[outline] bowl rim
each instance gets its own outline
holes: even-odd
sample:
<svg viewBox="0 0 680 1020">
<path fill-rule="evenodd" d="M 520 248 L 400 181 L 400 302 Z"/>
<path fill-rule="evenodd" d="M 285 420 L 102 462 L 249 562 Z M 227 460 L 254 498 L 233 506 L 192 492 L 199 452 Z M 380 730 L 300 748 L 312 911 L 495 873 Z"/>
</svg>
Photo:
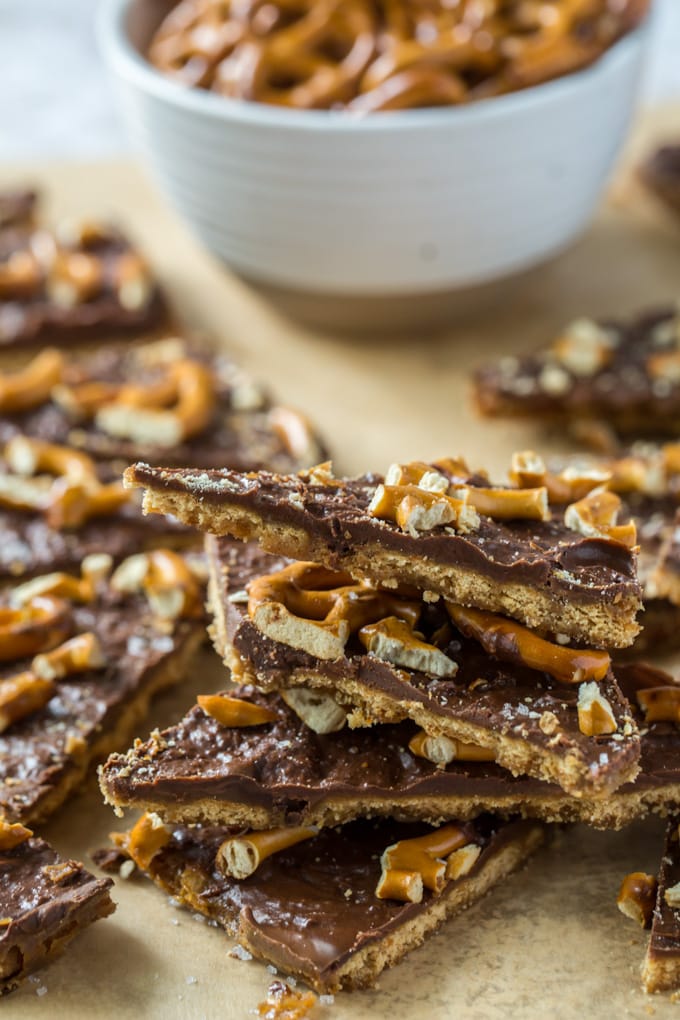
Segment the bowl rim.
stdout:
<svg viewBox="0 0 680 1020">
<path fill-rule="evenodd" d="M 246 123 L 270 128 L 307 130 L 340 133 L 388 132 L 452 127 L 473 122 L 480 125 L 523 111 L 546 105 L 580 89 L 585 89 L 638 50 L 649 36 L 653 4 L 640 24 L 619 39 L 591 64 L 580 70 L 525 89 L 455 107 L 438 107 L 396 111 L 380 111 L 358 114 L 342 110 L 302 110 L 222 96 L 208 91 L 185 86 L 157 71 L 133 46 L 125 29 L 125 18 L 134 0 L 100 0 L 96 18 L 96 31 L 99 47 L 110 69 L 156 99 L 217 121 Z"/>
</svg>

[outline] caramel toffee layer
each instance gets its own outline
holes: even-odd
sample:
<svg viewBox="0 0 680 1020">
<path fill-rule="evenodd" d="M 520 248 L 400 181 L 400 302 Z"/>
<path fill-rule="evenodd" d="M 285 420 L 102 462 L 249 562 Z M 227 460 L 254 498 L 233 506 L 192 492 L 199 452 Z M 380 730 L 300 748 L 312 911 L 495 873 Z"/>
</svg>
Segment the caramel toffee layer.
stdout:
<svg viewBox="0 0 680 1020">
<path fill-rule="evenodd" d="M 69 675 L 57 680 L 57 692 L 43 708 L 14 722 L 0 736 L 0 815 L 22 822 L 40 820 L 55 809 L 82 777 L 91 760 L 109 753 L 130 738 L 130 732 L 145 712 L 152 693 L 181 679 L 180 668 L 201 639 L 200 628 L 195 622 L 177 621 L 172 635 L 152 621 L 146 599 L 132 596 L 115 596 L 112 592 L 91 605 L 75 605 L 71 611 L 72 635 L 93 631 L 97 636 L 108 664 L 103 669 Z M 29 669 L 30 659 L 3 664 L 0 675 L 3 679 Z"/>
<path fill-rule="evenodd" d="M 244 602 L 230 600 L 230 595 L 244 590 L 252 579 L 285 566 L 287 561 L 270 556 L 251 544 L 245 546 L 230 540 L 209 538 L 207 544 L 211 574 L 210 600 L 215 619 L 216 646 L 236 675 L 267 690 L 300 686 L 318 686 L 350 706 L 358 707 L 360 721 L 397 722 L 410 718 L 426 729 L 492 747 L 499 763 L 515 772 L 557 782 L 575 796 L 608 793 L 635 776 L 641 746 L 630 708 L 610 671 L 599 688 L 611 706 L 619 731 L 610 736 L 588 737 L 579 730 L 576 706 L 579 685 L 566 685 L 539 671 L 501 662 L 486 654 L 476 641 L 465 637 L 452 627 L 441 650 L 459 666 L 453 678 L 436 678 L 414 670 L 397 667 L 366 652 L 355 638 L 349 638 L 345 656 L 334 661 L 322 660 L 264 636 L 249 618 Z M 448 618 L 441 603 L 424 603 L 419 629 L 426 635 L 435 633 Z"/>
<path fill-rule="evenodd" d="M 641 167 L 641 176 L 646 185 L 676 213 L 680 215 L 680 144 L 661 146 Z"/>
<path fill-rule="evenodd" d="M 581 367 L 578 362 L 562 355 L 556 345 L 528 355 L 506 358 L 477 370 L 475 378 L 475 394 L 478 407 L 484 415 L 507 417 L 527 416 L 562 422 L 588 418 L 600 420 L 622 434 L 655 435 L 676 435 L 680 433 L 680 378 L 674 369 L 664 370 L 655 356 L 676 351 L 678 332 L 678 313 L 676 309 L 666 309 L 643 314 L 629 322 L 609 321 L 588 325 L 607 334 L 602 358 Z"/>
<path fill-rule="evenodd" d="M 648 725 L 641 740 L 641 770 L 634 783 L 627 783 L 605 801 L 569 797 L 557 786 L 524 776 L 516 777 L 493 762 L 454 761 L 442 769 L 408 749 L 417 729 L 413 723 L 388 724 L 321 735 L 308 728 L 280 697 L 246 687 L 227 692 L 232 696 L 269 708 L 275 714 L 275 721 L 249 728 L 225 727 L 195 705 L 180 723 L 135 746 L 129 752 L 112 756 L 101 770 L 100 783 L 106 799 L 116 807 L 140 807 L 158 812 L 165 820 L 249 825 L 263 828 L 304 824 L 331 825 L 366 815 L 385 815 L 436 822 L 444 818 L 469 818 L 486 811 L 556 821 L 582 821 L 600 827 L 617 827 L 647 812 L 680 803 L 680 735 L 675 724 L 659 722 Z M 633 704 L 640 682 L 653 681 L 655 673 L 637 665 L 621 669 L 621 685 Z"/>
<path fill-rule="evenodd" d="M 91 923 L 112 913 L 116 907 L 108 895 L 113 882 L 109 879 L 96 879 L 78 862 L 62 858 L 43 839 L 31 838 L 8 850 L 0 850 L 0 995 L 12 991 L 20 981 L 59 953 L 68 941 Z"/>
<path fill-rule="evenodd" d="M 680 844 L 678 840 L 678 824 L 680 820 L 677 816 L 668 826 L 658 879 L 657 898 L 652 920 L 652 926 L 647 953 L 642 972 L 644 987 L 649 992 L 667 991 L 680 988 L 680 907 L 672 907 L 666 900 L 666 892 L 680 883 Z"/>
<path fill-rule="evenodd" d="M 417 837 L 429 831 L 421 825 L 399 823 L 389 820 L 355 822 L 337 829 L 324 829 L 314 838 L 265 859 L 251 877 L 237 882 L 216 869 L 216 850 L 234 829 L 195 826 L 174 828 L 170 841 L 152 859 L 148 873 L 158 885 L 182 902 L 216 920 L 247 949 L 282 970 L 302 978 L 319 991 L 335 991 L 342 987 L 360 987 L 372 984 L 380 971 L 402 957 L 448 916 L 466 907 L 521 863 L 545 838 L 540 824 L 524 821 L 504 823 L 487 816 L 465 824 L 472 841 L 483 848 L 477 862 L 465 877 L 448 883 L 439 895 L 426 890 L 421 904 L 378 899 L 374 893 L 381 873 L 380 856 L 387 847 L 403 839 Z"/>
<path fill-rule="evenodd" d="M 368 508 L 381 477 L 375 476 L 313 484 L 298 477 L 218 471 L 162 470 L 139 463 L 126 471 L 126 483 L 145 488 L 146 510 L 177 513 L 178 518 L 205 531 L 256 540 L 268 551 L 348 570 L 354 577 L 380 581 L 409 583 L 479 607 L 517 616 L 530 626 L 569 633 L 606 646 L 630 644 L 638 628 L 633 619 L 640 606 L 640 586 L 636 576 L 636 554 L 619 543 L 597 538 L 586 538 L 566 527 L 558 514 L 549 522 L 519 520 L 499 521 L 480 515 L 479 530 L 462 535 L 443 525 L 415 537 L 393 524 L 370 516 Z M 462 598 L 458 585 L 470 577 L 478 580 L 466 588 L 467 598 Z M 575 621 L 574 607 L 582 614 Z"/>
<path fill-rule="evenodd" d="M 97 230 L 96 237 L 89 242 L 68 246 L 67 253 L 94 257 L 100 266 L 101 280 L 93 295 L 58 303 L 50 293 L 46 284 L 46 275 L 29 288 L 20 287 L 15 294 L 8 291 L 0 299 L 0 346 L 9 347 L 39 346 L 49 343 L 68 345 L 102 337 L 144 333 L 166 324 L 169 316 L 164 297 L 158 285 L 149 280 L 145 285 L 147 292 L 133 302 L 122 302 L 114 281 L 115 267 L 122 258 L 133 254 L 133 250 L 122 234 L 111 228 Z M 4 264 L 11 268 L 13 258 L 31 258 L 40 234 L 30 226 L 19 223 L 14 230 L 12 225 L 0 233 L 0 268 Z"/>
<path fill-rule="evenodd" d="M 173 339 L 139 347 L 106 349 L 68 361 L 64 371 L 64 383 L 75 388 L 92 383 L 112 386 L 129 383 L 150 389 L 162 382 L 169 364 L 181 358 L 196 360 L 210 369 L 215 387 L 215 409 L 211 419 L 199 434 L 171 447 L 138 442 L 108 434 L 91 419 L 81 419 L 52 397 L 40 405 L 19 413 L 0 413 L 0 445 L 18 434 L 71 446 L 99 459 L 120 461 L 120 472 L 132 461 L 142 459 L 154 463 L 200 467 L 228 466 L 240 471 L 267 467 L 272 470 L 294 470 L 320 459 L 325 451 L 310 431 L 308 437 L 308 449 L 292 447 L 284 432 L 275 426 L 277 411 L 266 394 L 224 355 L 210 352 L 196 344 Z M 162 347 L 168 348 L 168 358 L 163 359 Z"/>
</svg>

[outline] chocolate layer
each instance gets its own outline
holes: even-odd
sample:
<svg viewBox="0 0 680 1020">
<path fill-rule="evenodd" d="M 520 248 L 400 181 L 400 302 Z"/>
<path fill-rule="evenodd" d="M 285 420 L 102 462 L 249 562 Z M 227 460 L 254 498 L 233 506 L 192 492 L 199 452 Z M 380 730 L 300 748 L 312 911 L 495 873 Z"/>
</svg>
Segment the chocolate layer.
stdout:
<svg viewBox="0 0 680 1020">
<path fill-rule="evenodd" d="M 276 423 L 277 412 L 268 395 L 225 355 L 177 338 L 126 349 L 121 347 L 100 350 L 93 354 L 74 356 L 66 364 L 64 381 L 67 386 L 94 383 L 135 385 L 150 388 L 163 379 L 169 364 L 181 358 L 189 358 L 209 367 L 214 380 L 216 399 L 215 412 L 204 430 L 185 442 L 171 448 L 114 437 L 99 429 L 93 420 L 79 420 L 51 397 L 41 406 L 16 414 L 3 413 L 0 417 L 0 444 L 18 434 L 70 445 L 99 459 L 120 461 L 120 472 L 132 461 L 142 459 L 157 464 L 202 467 L 228 467 L 245 470 L 267 467 L 272 470 L 294 470 L 318 461 L 324 454 L 323 448 L 302 418 L 298 418 L 300 434 L 298 444 L 293 449 Z M 302 443 L 307 429 L 307 444 Z"/>
<path fill-rule="evenodd" d="M 170 842 L 153 857 L 148 871 L 155 882 L 180 901 L 214 919 L 254 954 L 301 978 L 320 991 L 334 991 L 341 987 L 362 987 L 373 983 L 379 971 L 397 960 L 452 913 L 465 907 L 520 863 L 544 840 L 542 826 L 526 821 L 503 823 L 487 817 L 465 825 L 471 840 L 483 848 L 468 876 L 449 883 L 438 896 L 426 890 L 421 904 L 377 899 L 374 891 L 380 875 L 380 855 L 389 846 L 402 839 L 416 837 L 430 830 L 421 825 L 408 825 L 392 821 L 358 822 L 332 830 L 322 830 L 319 836 L 267 858 L 250 878 L 239 882 L 225 876 L 215 866 L 216 849 L 233 830 L 211 827 L 178 827 L 173 830 Z"/>
<path fill-rule="evenodd" d="M 650 938 L 642 973 L 644 986 L 648 992 L 667 991 L 680 988 L 680 908 L 670 906 L 666 900 L 666 892 L 680 882 L 680 845 L 678 839 L 678 817 L 670 822 L 666 833 L 664 849 L 659 872 L 656 906 L 653 914 Z"/>
<path fill-rule="evenodd" d="M 630 644 L 637 630 L 634 619 L 641 598 L 634 553 L 617 542 L 583 537 L 565 526 L 560 512 L 549 521 L 497 521 L 481 515 L 479 529 L 468 534 L 455 533 L 452 528 L 442 525 L 415 537 L 393 524 L 370 516 L 367 509 L 381 478 L 377 476 L 315 484 L 300 477 L 218 471 L 164 470 L 138 464 L 126 471 L 126 483 L 146 488 L 145 509 L 176 513 L 181 520 L 213 533 L 256 539 L 267 551 L 347 570 L 357 578 L 406 583 L 494 611 L 505 611 L 533 627 L 562 632 L 610 645 Z M 464 583 L 471 598 L 462 599 L 458 586 Z M 615 624 L 625 631 L 625 637 L 616 631 Z M 583 615 L 575 617 L 574 606 Z"/>
<path fill-rule="evenodd" d="M 605 801 L 568 797 L 558 786 L 524 776 L 516 777 L 493 762 L 452 762 L 443 769 L 409 751 L 409 742 L 418 730 L 412 722 L 376 726 L 321 735 L 309 729 L 279 696 L 244 687 L 228 694 L 271 709 L 276 721 L 256 727 L 230 728 L 222 725 L 195 705 L 179 723 L 135 746 L 128 753 L 111 756 L 100 772 L 100 783 L 106 799 L 116 807 L 137 807 L 155 811 L 168 821 L 237 824 L 258 828 L 305 824 L 329 825 L 367 815 L 384 815 L 435 822 L 445 818 L 466 818 L 489 812 L 540 818 L 547 821 L 581 821 L 600 827 L 616 827 L 659 807 L 660 801 L 668 811 L 680 802 L 680 735 L 673 723 L 654 723 L 645 728 L 641 741 L 640 772 L 634 783 L 627 783 Z M 642 666 L 627 666 L 620 673 L 622 688 L 634 706 L 636 689 L 660 683 L 658 672 Z"/>
<path fill-rule="evenodd" d="M 78 862 L 62 858 L 51 846 L 41 839 L 31 838 L 10 850 L 0 850 L 0 995 L 10 992 L 26 977 L 58 954 L 73 937 L 95 920 L 105 917 L 116 909 L 108 893 L 113 884 L 110 879 L 96 879 Z"/>
<path fill-rule="evenodd" d="M 22 578 L 58 570 L 77 570 L 85 556 L 106 551 L 117 561 L 140 551 L 161 546 L 179 548 L 193 547 L 196 543 L 196 536 L 189 530 L 166 517 L 145 519 L 136 505 L 132 503 L 116 514 L 94 518 L 75 530 L 58 530 L 49 526 L 42 515 L 0 508 L 0 579 Z"/>
<path fill-rule="evenodd" d="M 543 672 L 502 662 L 487 655 L 476 641 L 463 636 L 451 625 L 450 636 L 441 647 L 445 654 L 459 665 L 455 677 L 442 679 L 399 667 L 366 653 L 355 637 L 349 639 L 344 657 L 334 661 L 320 659 L 264 636 L 249 618 L 245 604 L 229 597 L 245 589 L 253 578 L 279 569 L 289 561 L 270 556 L 252 545 L 242 545 L 231 540 L 208 538 L 207 546 L 212 578 L 210 600 L 216 623 L 215 632 L 218 649 L 239 675 L 265 689 L 283 689 L 298 685 L 321 686 L 342 702 L 359 707 L 359 715 L 380 722 L 396 722 L 409 717 L 429 731 L 442 732 L 494 748 L 498 761 L 513 771 L 555 781 L 575 796 L 608 794 L 636 774 L 640 748 L 638 735 L 628 702 L 621 693 L 610 670 L 599 688 L 610 704 L 617 722 L 616 734 L 589 738 L 579 730 L 576 706 L 578 686 L 558 682 Z M 424 603 L 418 626 L 427 639 L 450 620 L 441 604 Z"/>
<path fill-rule="evenodd" d="M 44 708 L 13 723 L 0 736 L 0 815 L 22 822 L 41 820 L 58 807 L 83 776 L 92 759 L 102 757 L 128 740 L 135 725 L 145 713 L 152 693 L 181 679 L 181 670 L 202 638 L 200 623 L 180 620 L 172 630 L 154 622 L 145 598 L 104 592 L 96 603 L 71 607 L 70 627 L 72 635 L 93 631 L 98 637 L 108 664 L 104 669 L 67 676 L 57 681 L 57 691 Z M 0 675 L 3 679 L 29 668 L 31 660 L 22 660 L 3 664 Z"/>
<path fill-rule="evenodd" d="M 542 349 L 532 354 L 508 357 L 479 369 L 475 376 L 475 396 L 478 407 L 484 415 L 503 417 L 535 417 L 558 423 L 577 422 L 585 418 L 597 419 L 624 435 L 680 435 L 680 381 L 674 372 L 659 374 L 650 370 L 649 357 L 675 350 L 679 316 L 675 308 L 646 312 L 629 321 L 606 320 L 599 324 L 612 338 L 611 355 L 603 366 L 590 372 L 575 372 L 557 358 L 552 348 Z"/>
</svg>

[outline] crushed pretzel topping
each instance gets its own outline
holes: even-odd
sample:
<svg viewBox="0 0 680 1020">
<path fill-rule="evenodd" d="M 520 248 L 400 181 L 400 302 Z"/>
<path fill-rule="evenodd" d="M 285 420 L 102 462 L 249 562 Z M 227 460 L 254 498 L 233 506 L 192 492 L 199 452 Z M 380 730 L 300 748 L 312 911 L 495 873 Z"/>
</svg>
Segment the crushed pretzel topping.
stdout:
<svg viewBox="0 0 680 1020">
<path fill-rule="evenodd" d="M 267 708 L 248 701 L 220 694 L 212 695 L 199 695 L 197 699 L 198 704 L 206 714 L 217 720 L 222 725 L 228 727 L 242 727 L 257 726 L 275 721 L 277 715 Z"/>
<path fill-rule="evenodd" d="M 12 823 L 0 818 L 0 850 L 5 851 L 13 849 L 29 839 L 33 835 L 33 831 L 19 823 Z"/>
<path fill-rule="evenodd" d="M 601 370 L 612 360 L 618 339 L 615 333 L 605 329 L 590 319 L 580 319 L 572 322 L 554 344 L 551 350 L 552 356 L 573 375 L 580 377 L 589 377 Z"/>
<path fill-rule="evenodd" d="M 600 538 L 623 544 L 629 548 L 633 548 L 637 541 L 636 525 L 632 519 L 625 525 L 616 525 L 621 506 L 621 500 L 615 493 L 601 489 L 596 489 L 582 499 L 569 505 L 565 510 L 564 521 L 566 526 L 588 538 Z"/>
<path fill-rule="evenodd" d="M 641 709 L 644 714 L 645 723 L 651 723 L 659 721 L 665 721 L 680 724 L 680 686 L 672 685 L 662 685 L 657 687 L 647 688 L 642 688 L 636 691 L 636 698 Z"/>
<path fill-rule="evenodd" d="M 414 630 L 412 625 L 394 616 L 390 616 L 371 624 L 366 625 L 359 630 L 359 639 L 371 655 L 396 665 L 424 672 L 437 677 L 450 677 L 455 675 L 458 670 L 458 664 L 435 646 L 424 641 Z"/>
</svg>

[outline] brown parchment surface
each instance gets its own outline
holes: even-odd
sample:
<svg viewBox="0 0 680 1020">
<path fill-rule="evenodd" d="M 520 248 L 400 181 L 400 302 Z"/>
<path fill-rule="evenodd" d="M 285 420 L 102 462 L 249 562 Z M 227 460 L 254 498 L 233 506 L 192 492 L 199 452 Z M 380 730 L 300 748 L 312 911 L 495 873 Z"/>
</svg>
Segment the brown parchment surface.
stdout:
<svg viewBox="0 0 680 1020">
<path fill-rule="evenodd" d="M 608 197 L 589 233 L 566 253 L 540 269 L 485 291 L 432 301 L 350 302 L 301 301 L 284 295 L 265 295 L 222 269 L 192 241 L 139 169 L 131 163 L 32 165 L 0 168 L 0 185 L 29 181 L 49 190 L 48 214 L 101 217 L 109 214 L 122 221 L 145 248 L 184 318 L 217 334 L 243 364 L 268 383 L 279 398 L 306 411 L 318 423 L 344 472 L 386 467 L 390 462 L 463 452 L 471 463 L 502 470 L 513 450 L 547 445 L 531 427 L 479 422 L 470 409 L 467 387 L 468 370 L 486 357 L 532 348 L 576 315 L 622 314 L 680 297 L 680 228 L 637 185 L 629 168 L 654 141 L 680 130 L 680 106 L 642 115 Z M 547 851 L 381 979 L 378 991 L 340 996 L 312 1014 L 322 1020 L 492 1020 L 677 1016 L 680 1007 L 661 997 L 648 998 L 640 991 L 638 973 L 647 936 L 617 912 L 614 897 L 626 871 L 657 869 L 663 826 L 655 820 L 612 835 L 575 828 L 560 834 Z M 263 996 L 272 977 L 260 963 L 242 963 L 227 956 L 233 941 L 171 904 L 146 881 L 116 881 L 117 914 L 81 935 L 62 958 L 0 1004 L 0 1012 L 17 1020 L 84 1020 L 134 1018 L 234 1020 L 247 1017 Z M 42 832 L 60 851 L 88 860 L 88 850 L 105 844 L 107 832 L 122 825 L 102 804 L 93 781 Z M 196 694 L 221 687 L 225 673 L 208 649 L 180 689 L 157 701 L 141 737 L 154 725 L 168 725 L 194 702 Z M 348 321 L 384 325 L 379 337 L 347 333 Z M 309 315 L 326 318 L 325 328 L 309 326 Z M 291 309 L 304 311 L 308 324 L 289 316 Z M 425 320 L 441 324 L 433 330 L 417 325 Z"/>
</svg>

